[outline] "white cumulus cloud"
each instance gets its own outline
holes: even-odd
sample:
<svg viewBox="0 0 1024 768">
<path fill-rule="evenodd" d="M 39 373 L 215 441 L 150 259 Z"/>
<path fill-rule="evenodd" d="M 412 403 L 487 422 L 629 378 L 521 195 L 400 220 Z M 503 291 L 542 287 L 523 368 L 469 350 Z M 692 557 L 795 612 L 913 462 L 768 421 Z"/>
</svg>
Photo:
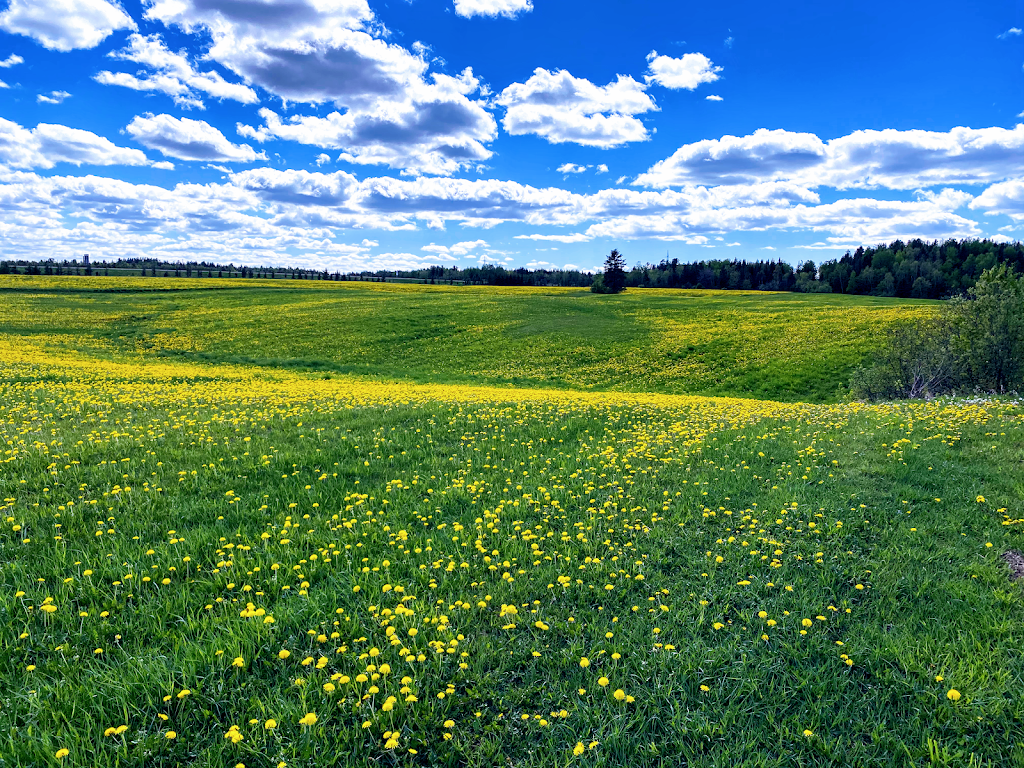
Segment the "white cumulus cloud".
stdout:
<svg viewBox="0 0 1024 768">
<path fill-rule="evenodd" d="M 742 137 L 726 136 L 685 145 L 668 158 L 659 162 L 638 177 L 634 184 L 644 186 L 663 187 L 690 184 L 731 184 L 792 178 L 805 168 L 824 163 L 826 151 L 824 143 L 814 134 L 775 130 L 759 129 L 753 135 Z"/>
<path fill-rule="evenodd" d="M 137 28 L 135 23 L 118 4 L 104 0 L 10 0 L 7 10 L 0 14 L 0 28 L 7 32 L 31 37 L 46 48 L 64 52 L 76 49 L 87 49 L 94 48 L 116 30 Z"/>
<path fill-rule="evenodd" d="M 8 253 L 37 253 L 41 249 L 58 257 L 72 247 L 113 256 L 144 251 L 165 257 L 209 258 L 248 264 L 289 259 L 289 263 L 328 266 L 437 262 L 440 255 L 494 262 L 498 253 L 481 240 L 426 246 L 419 255 L 395 254 L 379 262 L 366 251 L 377 242 L 360 237 L 361 243 L 348 242 L 352 229 L 419 230 L 445 221 L 486 228 L 505 222 L 576 229 L 519 235 L 524 242 L 580 243 L 599 238 L 668 240 L 702 245 L 729 244 L 737 239 L 731 233 L 758 231 L 804 231 L 822 233 L 823 246 L 904 238 L 972 237 L 981 233 L 977 223 L 957 213 L 965 204 L 1019 206 L 1024 194 L 1020 184 L 975 198 L 952 189 L 919 195 L 915 201 L 893 201 L 856 198 L 821 204 L 814 193 L 783 182 L 663 191 L 607 190 L 582 196 L 557 188 L 534 188 L 511 181 L 421 177 L 407 180 L 383 177 L 360 180 L 346 172 L 325 173 L 260 168 L 227 174 L 224 183 L 183 183 L 167 188 L 96 177 L 41 176 L 2 165 L 10 157 L 24 157 L 32 132 L 0 122 L 0 136 L 17 133 L 14 152 L 7 137 L 0 142 L 0 225 Z"/>
<path fill-rule="evenodd" d="M 1017 178 L 991 185 L 970 202 L 970 208 L 985 211 L 988 215 L 1001 214 L 1008 215 L 1016 221 L 1024 221 L 1024 178 Z"/>
<path fill-rule="evenodd" d="M 53 124 L 40 124 L 30 130 L 14 122 L 0 118 L 0 162 L 12 168 L 34 168 L 49 169 L 62 162 L 77 165 L 118 165 L 141 166 L 150 165 L 150 160 L 139 150 L 117 146 L 107 139 L 89 131 Z"/>
<path fill-rule="evenodd" d="M 282 139 L 323 148 L 343 150 L 339 159 L 358 164 L 382 164 L 413 174 L 449 175 L 462 169 L 471 168 L 488 159 L 494 154 L 484 145 L 496 138 L 497 124 L 480 102 L 467 98 L 481 87 L 470 68 L 457 77 L 433 73 L 430 82 L 421 82 L 407 89 L 399 99 L 383 100 L 351 108 L 343 114 L 336 111 L 324 116 L 294 115 L 285 121 L 276 113 L 266 108 L 259 110 L 265 124 L 257 128 L 240 124 L 237 129 L 240 135 L 262 142 L 272 139 Z"/>
<path fill-rule="evenodd" d="M 445 246 L 432 243 L 426 246 L 421 247 L 422 251 L 434 254 L 439 257 L 445 257 L 453 259 L 458 259 L 468 255 L 478 256 L 472 252 L 488 248 L 488 242 L 481 239 L 473 241 L 465 241 L 457 243 L 451 246 Z"/>
<path fill-rule="evenodd" d="M 21 56 L 14 54 L 10 54 L 6 59 L 0 60 L 0 68 L 9 68 L 15 66 L 24 62 L 24 60 Z"/>
<path fill-rule="evenodd" d="M 637 178 L 634 184 L 655 187 L 681 186 L 691 184 L 735 184 L 784 179 L 808 187 L 913 189 L 952 184 L 978 184 L 995 182 L 1024 172 L 1024 124 L 1013 129 L 956 127 L 947 132 L 883 130 L 860 131 L 825 142 L 813 134 L 761 129 L 749 136 L 705 140 L 684 146 Z"/>
<path fill-rule="evenodd" d="M 525 83 L 515 83 L 505 88 L 495 101 L 507 110 L 501 125 L 512 135 L 535 134 L 552 143 L 573 143 L 604 148 L 616 147 L 626 143 L 647 140 L 647 128 L 635 115 L 658 110 L 657 106 L 645 91 L 645 86 L 628 76 L 619 75 L 616 81 L 600 87 L 586 79 L 574 77 L 564 70 L 553 72 L 538 67 Z"/>
<path fill-rule="evenodd" d="M 157 150 L 166 156 L 189 161 L 253 163 L 256 159 L 267 160 L 264 153 L 257 154 L 249 145 L 234 145 L 215 127 L 204 121 L 173 117 L 168 114 L 136 116 L 126 128 L 127 132 L 137 141 L 148 148 Z"/>
<path fill-rule="evenodd" d="M 651 51 L 647 58 L 649 63 L 648 72 L 645 76 L 646 82 L 672 89 L 694 90 L 702 84 L 717 81 L 722 67 L 714 65 L 710 59 L 701 53 L 688 53 L 677 59 L 663 55 L 658 55 L 656 51 Z"/>
<path fill-rule="evenodd" d="M 512 19 L 520 13 L 532 11 L 533 7 L 531 0 L 453 0 L 456 14 L 463 17 L 482 16 L 503 16 Z"/>
<path fill-rule="evenodd" d="M 285 123 L 272 112 L 261 112 L 266 124 L 261 127 L 241 126 L 241 134 L 259 141 L 280 138 L 343 151 L 341 158 L 358 164 L 383 164 L 410 173 L 447 174 L 474 167 L 492 155 L 484 145 L 496 137 L 497 127 L 482 98 L 470 98 L 484 90 L 470 68 L 457 77 L 429 72 L 426 46 L 414 45 L 415 53 L 380 37 L 380 27 L 365 0 L 145 0 L 147 18 L 178 27 L 187 32 L 208 35 L 213 40 L 207 56 L 246 79 L 287 101 L 315 104 L 332 103 L 341 109 L 324 117 L 302 115 Z"/>
<path fill-rule="evenodd" d="M 201 94 L 222 100 L 228 99 L 247 104 L 255 103 L 259 100 L 254 90 L 248 86 L 227 81 L 216 71 L 199 72 L 194 67 L 184 52 L 171 52 L 158 34 L 146 36 L 132 33 L 125 48 L 108 54 L 112 58 L 141 64 L 149 70 L 133 73 L 102 71 L 95 75 L 95 79 L 102 84 L 120 86 L 139 91 L 160 92 L 171 97 L 179 107 L 204 109 Z"/>
</svg>

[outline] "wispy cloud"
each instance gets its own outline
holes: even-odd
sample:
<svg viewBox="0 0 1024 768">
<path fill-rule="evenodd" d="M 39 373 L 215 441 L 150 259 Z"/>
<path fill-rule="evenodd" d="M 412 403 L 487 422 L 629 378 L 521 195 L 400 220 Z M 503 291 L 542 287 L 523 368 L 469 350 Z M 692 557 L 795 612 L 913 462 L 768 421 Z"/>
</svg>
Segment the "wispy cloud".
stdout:
<svg viewBox="0 0 1024 768">
<path fill-rule="evenodd" d="M 51 91 L 49 95 L 43 94 L 37 94 L 37 103 L 54 104 L 59 104 L 73 95 L 66 91 Z"/>
</svg>

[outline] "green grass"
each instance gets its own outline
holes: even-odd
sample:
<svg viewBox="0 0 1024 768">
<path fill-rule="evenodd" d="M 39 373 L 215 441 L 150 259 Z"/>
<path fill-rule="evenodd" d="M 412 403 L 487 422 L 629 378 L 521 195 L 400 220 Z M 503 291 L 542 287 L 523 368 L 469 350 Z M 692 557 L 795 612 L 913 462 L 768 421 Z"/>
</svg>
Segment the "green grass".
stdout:
<svg viewBox="0 0 1024 768">
<path fill-rule="evenodd" d="M 73 333 L 72 346 L 104 355 L 159 354 L 185 360 L 244 363 L 269 368 L 287 367 L 420 382 L 439 382 L 602 390 L 729 395 L 785 400 L 832 401 L 847 384 L 851 371 L 878 347 L 883 329 L 895 320 L 933 311 L 934 302 L 839 296 L 708 291 L 630 291 L 620 296 L 599 296 L 580 289 L 515 289 L 322 282 L 9 277 L 0 279 L 0 291 L 8 305 L 8 317 L 0 322 L 0 333 L 33 334 Z"/>
<path fill-rule="evenodd" d="M 0 339 L 0 763 L 4 766 L 473 766 L 1024 766 L 1024 596 L 1000 556 L 1024 548 L 1024 409 L 1014 400 L 822 405 L 555 389 L 521 389 L 383 382 L 283 367 L 184 362 L 151 330 L 208 311 L 238 336 L 248 326 L 247 292 L 196 290 L 168 316 L 177 297 L 9 291 L 12 310 Z M 618 317 L 700 315 L 710 336 L 725 336 L 733 313 L 775 319 L 828 308 L 802 297 L 671 296 L 628 294 L 616 303 L 587 304 L 603 337 L 620 333 Z M 279 323 L 293 339 L 273 338 L 283 364 L 298 365 L 333 311 L 374 297 L 331 288 L 281 296 Z M 594 330 L 573 311 L 543 317 L 544 294 L 511 299 L 534 309 L 505 334 L 552 345 L 552 325 L 578 338 Z M 410 322 L 445 323 L 416 292 L 392 334 L 410 333 Z M 477 296 L 474 313 L 504 312 L 505 293 Z M 319 294 L 329 309 L 308 329 L 298 320 Z M 457 319 L 474 297 L 442 295 Z M 450 378 L 477 384 L 482 377 L 462 370 Z M 215 354 L 194 343 L 191 358 Z M 203 338 L 175 329 L 174 340 Z M 349 338 L 371 338 L 360 324 Z"/>
</svg>

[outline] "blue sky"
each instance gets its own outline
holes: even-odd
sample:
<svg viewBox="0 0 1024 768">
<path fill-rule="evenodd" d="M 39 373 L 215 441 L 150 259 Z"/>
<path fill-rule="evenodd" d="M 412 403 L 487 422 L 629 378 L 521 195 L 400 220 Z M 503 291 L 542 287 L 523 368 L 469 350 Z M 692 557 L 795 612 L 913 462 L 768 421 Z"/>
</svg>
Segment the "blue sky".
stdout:
<svg viewBox="0 0 1024 768">
<path fill-rule="evenodd" d="M 298 265 L 344 270 L 415 267 L 431 263 L 596 268 L 613 246 L 634 262 L 720 258 L 826 260 L 856 246 L 900 237 L 1021 239 L 1024 219 L 1024 0 L 955 2 L 719 3 L 497 0 L 0 0 L 0 257 L 107 258 L 157 253 L 167 259 Z"/>
</svg>

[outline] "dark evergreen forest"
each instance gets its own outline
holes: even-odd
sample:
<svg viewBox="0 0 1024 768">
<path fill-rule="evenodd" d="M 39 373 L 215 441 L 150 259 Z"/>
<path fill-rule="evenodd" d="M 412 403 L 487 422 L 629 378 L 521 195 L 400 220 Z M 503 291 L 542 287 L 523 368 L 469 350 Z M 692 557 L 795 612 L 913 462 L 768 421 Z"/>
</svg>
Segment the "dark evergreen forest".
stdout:
<svg viewBox="0 0 1024 768">
<path fill-rule="evenodd" d="M 685 263 L 667 258 L 656 264 L 636 264 L 626 275 L 626 287 L 822 292 L 935 299 L 959 295 L 974 285 L 983 271 L 1001 263 L 1024 275 L 1024 244 L 1017 242 L 1005 243 L 984 239 L 931 241 L 916 239 L 860 248 L 817 266 L 811 259 L 796 267 L 780 261 L 712 260 Z M 250 267 L 201 262 L 175 263 L 154 259 L 134 258 L 114 262 L 0 261 L 0 273 L 132 275 L 172 277 L 218 277 L 347 281 L 379 281 L 469 285 L 590 287 L 596 276 L 576 270 L 534 270 L 488 265 L 461 268 L 436 266 L 412 270 L 382 270 L 347 273 L 289 267 Z"/>
</svg>

